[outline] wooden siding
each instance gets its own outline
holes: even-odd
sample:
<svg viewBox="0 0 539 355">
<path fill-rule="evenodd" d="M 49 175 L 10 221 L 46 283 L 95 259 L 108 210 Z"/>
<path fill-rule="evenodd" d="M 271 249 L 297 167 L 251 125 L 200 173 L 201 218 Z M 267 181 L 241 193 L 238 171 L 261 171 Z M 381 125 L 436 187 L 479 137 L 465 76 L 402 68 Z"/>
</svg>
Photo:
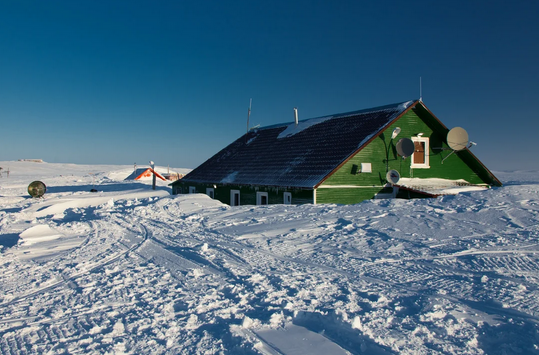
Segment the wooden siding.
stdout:
<svg viewBox="0 0 539 355">
<path fill-rule="evenodd" d="M 293 189 L 259 186 L 244 186 L 230 185 L 215 185 L 214 192 L 214 198 L 226 204 L 230 205 L 230 194 L 231 190 L 240 190 L 240 205 L 256 205 L 256 192 L 268 192 L 268 204 L 284 204 L 284 192 L 290 192 L 292 195 L 292 204 L 300 204 L 313 203 L 313 190 Z M 184 181 L 178 181 L 173 186 L 173 194 L 179 194 L 178 186 L 181 188 L 181 194 L 188 194 L 190 185 L 196 188 L 196 193 L 206 194 L 206 188 L 213 188 L 214 184 L 207 184 L 195 183 Z"/>
<path fill-rule="evenodd" d="M 342 204 L 355 204 L 365 200 L 372 199 L 379 193 L 391 193 L 392 189 L 387 190 L 382 187 L 377 187 L 353 188 L 349 187 L 335 188 L 337 187 L 329 188 L 321 188 L 316 189 L 317 204 L 331 203 Z"/>
<path fill-rule="evenodd" d="M 484 176 L 480 176 L 476 169 L 460 157 L 467 152 L 459 152 L 449 155 L 452 151 L 448 147 L 445 141 L 448 130 L 436 120 L 427 116 L 423 121 L 414 110 L 410 110 L 398 120 L 388 127 L 378 137 L 356 154 L 331 176 L 326 179 L 320 187 L 335 186 L 357 186 L 372 187 L 373 191 L 382 188 L 386 183 L 386 174 L 388 170 L 397 170 L 402 177 L 431 178 L 442 178 L 454 180 L 463 179 L 474 184 L 481 184 L 490 183 Z M 429 153 L 430 168 L 411 168 L 412 157 L 408 157 L 404 159 L 397 155 L 395 144 L 402 138 L 410 138 L 415 136 L 421 132 L 423 137 L 429 137 Z M 331 203 L 330 198 L 320 198 L 320 192 L 324 190 L 323 194 L 335 194 L 335 202 L 340 203 L 348 198 L 343 196 L 346 192 L 333 189 L 318 189 L 317 194 L 317 202 L 327 201 Z M 372 173 L 357 173 L 362 163 L 372 163 Z M 400 127 L 401 131 L 395 139 L 391 141 L 391 135 L 395 127 Z M 348 193 L 354 196 L 368 195 L 351 188 Z M 350 197 L 351 200 L 357 197 Z"/>
</svg>

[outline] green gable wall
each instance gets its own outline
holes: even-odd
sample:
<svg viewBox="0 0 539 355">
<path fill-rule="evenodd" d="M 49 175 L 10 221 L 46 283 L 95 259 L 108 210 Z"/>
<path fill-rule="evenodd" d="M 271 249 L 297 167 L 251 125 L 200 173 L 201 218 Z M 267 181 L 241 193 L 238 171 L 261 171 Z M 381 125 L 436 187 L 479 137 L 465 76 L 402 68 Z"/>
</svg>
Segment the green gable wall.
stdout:
<svg viewBox="0 0 539 355">
<path fill-rule="evenodd" d="M 421 108 L 410 110 L 406 113 L 360 151 L 351 158 L 321 184 L 317 190 L 316 203 L 338 203 L 349 204 L 372 198 L 383 189 L 386 183 L 386 174 L 388 170 L 397 170 L 403 178 L 441 178 L 454 180 L 463 179 L 473 184 L 492 184 L 492 179 L 472 154 L 466 151 L 457 152 L 450 155 L 451 151 L 445 142 L 448 130 L 437 120 L 425 110 Z M 430 168 L 411 168 L 412 157 L 403 158 L 397 155 L 395 145 L 399 139 L 416 137 L 418 133 L 423 133 L 423 137 L 429 137 L 429 162 Z M 372 173 L 355 173 L 362 163 L 372 163 Z M 400 127 L 401 131 L 395 139 L 391 141 L 391 134 L 396 127 Z M 337 186 L 360 186 L 364 188 L 335 188 Z"/>
<path fill-rule="evenodd" d="M 284 192 L 290 192 L 292 195 L 292 204 L 300 204 L 313 203 L 313 190 L 297 189 L 290 189 L 279 187 L 255 186 L 219 185 L 209 184 L 188 182 L 179 180 L 172 184 L 173 194 L 180 194 L 178 188 L 181 188 L 181 194 L 189 194 L 189 187 L 192 186 L 196 188 L 196 193 L 206 194 L 206 188 L 214 188 L 214 198 L 226 204 L 230 205 L 231 190 L 240 190 L 240 205 L 256 205 L 256 200 L 257 192 L 268 192 L 268 204 L 283 204 L 284 200 Z"/>
</svg>

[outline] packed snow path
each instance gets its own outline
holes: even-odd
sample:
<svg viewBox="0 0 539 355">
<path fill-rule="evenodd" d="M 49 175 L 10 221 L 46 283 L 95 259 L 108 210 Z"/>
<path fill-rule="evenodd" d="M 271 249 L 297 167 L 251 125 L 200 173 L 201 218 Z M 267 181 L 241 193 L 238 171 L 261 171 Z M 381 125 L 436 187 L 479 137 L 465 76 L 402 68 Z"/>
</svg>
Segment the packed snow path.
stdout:
<svg viewBox="0 0 539 355">
<path fill-rule="evenodd" d="M 0 354 L 126 353 L 213 354 L 483 354 L 538 353 L 539 278 L 539 182 L 524 173 L 499 175 L 507 186 L 498 189 L 425 200 L 376 200 L 352 206 L 321 205 L 228 207 L 203 195 L 170 196 L 166 184 L 153 191 L 147 184 L 120 181 L 118 171 L 104 170 L 102 174 L 84 175 L 83 168 L 48 163 L 52 170 L 42 172 L 50 190 L 41 201 L 25 197 L 26 180 L 13 169 L 10 178 L 0 180 L 0 268 Z M 55 174 L 63 168 L 72 170 L 71 176 Z M 94 194 L 86 191 L 95 184 L 101 192 Z"/>
</svg>

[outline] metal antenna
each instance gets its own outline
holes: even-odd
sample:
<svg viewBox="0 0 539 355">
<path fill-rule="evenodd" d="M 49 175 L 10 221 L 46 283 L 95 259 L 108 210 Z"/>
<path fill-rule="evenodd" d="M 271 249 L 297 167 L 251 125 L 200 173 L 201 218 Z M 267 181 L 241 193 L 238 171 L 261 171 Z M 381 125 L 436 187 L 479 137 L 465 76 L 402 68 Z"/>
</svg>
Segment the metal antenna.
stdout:
<svg viewBox="0 0 539 355">
<path fill-rule="evenodd" d="M 422 102 L 422 79 L 420 75 L 420 79 L 419 84 L 420 90 L 419 101 Z"/>
<path fill-rule="evenodd" d="M 247 126 L 247 134 L 249 131 L 249 122 L 251 111 L 252 98 L 251 97 L 249 106 L 248 111 Z"/>
</svg>

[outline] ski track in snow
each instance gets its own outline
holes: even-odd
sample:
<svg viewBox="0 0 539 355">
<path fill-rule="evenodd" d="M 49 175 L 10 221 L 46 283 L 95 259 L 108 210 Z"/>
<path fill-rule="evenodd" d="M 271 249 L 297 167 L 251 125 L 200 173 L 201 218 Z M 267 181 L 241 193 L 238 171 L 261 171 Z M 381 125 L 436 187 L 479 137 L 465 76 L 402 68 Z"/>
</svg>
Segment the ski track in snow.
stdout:
<svg viewBox="0 0 539 355">
<path fill-rule="evenodd" d="M 124 167 L 93 167 L 91 176 L 87 166 L 39 163 L 40 173 L 50 190 L 42 200 L 27 199 L 25 189 L 35 163 L 1 162 L 2 166 L 10 163 L 11 177 L 0 179 L 0 354 L 66 354 L 71 353 L 108 354 L 328 354 L 480 354 L 539 353 L 539 229 L 539 182 L 532 173 L 498 173 L 506 187 L 423 200 L 374 200 L 355 205 L 249 206 L 229 207 L 202 195 L 169 196 L 166 182 L 153 192 L 148 182 L 122 182 Z M 87 192 L 94 184 L 101 191 L 97 195 Z"/>
</svg>

